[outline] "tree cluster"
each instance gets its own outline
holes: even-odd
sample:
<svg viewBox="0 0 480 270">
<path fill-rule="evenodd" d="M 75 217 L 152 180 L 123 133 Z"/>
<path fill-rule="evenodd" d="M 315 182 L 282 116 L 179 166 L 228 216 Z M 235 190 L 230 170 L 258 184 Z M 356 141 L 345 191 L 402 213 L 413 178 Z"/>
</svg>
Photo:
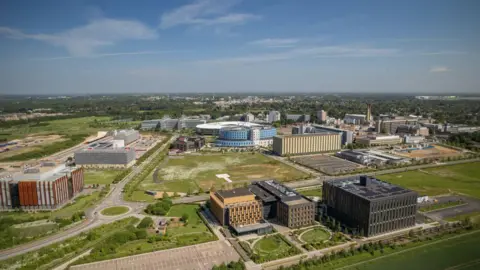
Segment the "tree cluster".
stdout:
<svg viewBox="0 0 480 270">
<path fill-rule="evenodd" d="M 146 209 L 145 210 L 146 213 L 153 215 L 166 215 L 170 209 L 172 205 L 172 201 L 168 198 L 167 199 L 163 199 L 153 204 L 148 205 Z"/>
</svg>

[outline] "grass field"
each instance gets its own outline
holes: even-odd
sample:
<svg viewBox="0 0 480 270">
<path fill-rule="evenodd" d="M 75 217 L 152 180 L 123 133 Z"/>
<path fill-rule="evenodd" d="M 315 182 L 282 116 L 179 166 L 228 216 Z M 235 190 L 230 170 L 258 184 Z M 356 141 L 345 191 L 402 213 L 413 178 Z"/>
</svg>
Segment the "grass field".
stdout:
<svg viewBox="0 0 480 270">
<path fill-rule="evenodd" d="M 165 182 L 160 184 L 153 182 L 153 171 L 139 186 L 139 190 L 154 190 L 184 192 L 193 191 L 200 189 L 207 190 L 214 186 L 219 189 L 227 182 L 223 179 L 216 178 L 216 174 L 229 174 L 232 181 L 240 181 L 244 180 L 249 181 L 255 180 L 276 179 L 280 181 L 292 181 L 300 179 L 306 179 L 308 175 L 289 166 L 259 154 L 235 153 L 229 153 L 227 154 L 204 155 L 198 156 L 186 156 L 183 158 L 173 159 L 169 159 L 166 164 L 162 164 L 159 170 L 158 178 Z"/>
<path fill-rule="evenodd" d="M 313 189 L 305 190 L 297 191 L 301 194 L 305 196 L 309 196 L 322 197 L 322 189 L 320 188 L 318 189 Z"/>
<path fill-rule="evenodd" d="M 252 259 L 258 263 L 263 262 L 274 260 L 294 255 L 299 253 L 298 249 L 297 249 L 284 239 L 277 234 L 277 235 L 268 236 L 263 238 L 254 244 L 253 248 L 254 256 Z"/>
<path fill-rule="evenodd" d="M 171 226 L 167 227 L 167 233 L 170 235 L 178 235 L 178 236 L 187 234 L 210 233 L 210 232 L 206 226 L 202 221 L 198 215 L 197 211 L 200 207 L 199 205 L 189 204 L 180 204 L 178 205 L 173 205 L 170 210 L 167 214 L 167 216 L 172 217 L 180 217 L 184 214 L 188 214 L 188 224 L 184 226 Z"/>
<path fill-rule="evenodd" d="M 467 218 L 470 218 L 471 222 L 476 224 L 480 224 L 480 212 L 475 212 L 471 213 L 460 215 L 453 217 L 445 219 L 448 221 L 463 221 Z"/>
<path fill-rule="evenodd" d="M 450 193 L 459 193 L 472 196 L 480 199 L 480 162 L 476 162 L 474 163 L 470 163 L 448 166 L 444 166 L 417 171 L 412 171 L 378 176 L 378 178 L 416 191 L 420 194 L 430 195 L 431 196 Z"/>
<path fill-rule="evenodd" d="M 34 237 L 36 236 L 45 234 L 49 232 L 57 230 L 60 226 L 58 224 L 52 221 L 46 220 L 37 220 L 37 221 L 25 223 L 14 225 L 12 227 L 13 233 L 18 237 Z"/>
<path fill-rule="evenodd" d="M 326 240 L 328 240 L 330 237 L 330 233 L 325 230 L 322 228 L 317 227 L 309 231 L 308 231 L 301 236 L 301 240 L 305 241 L 307 243 L 316 242 L 320 242 Z"/>
<path fill-rule="evenodd" d="M 122 171 L 114 170 L 85 170 L 84 173 L 84 183 L 85 185 L 98 184 L 104 185 L 109 184 L 111 184 L 115 178 Z"/>
<path fill-rule="evenodd" d="M 102 215 L 110 216 L 114 216 L 123 214 L 128 212 L 129 210 L 129 208 L 128 207 L 120 206 L 116 206 L 114 207 L 110 207 L 103 210 L 101 212 Z"/>
<path fill-rule="evenodd" d="M 450 239 L 427 246 L 408 250 L 401 252 L 395 253 L 389 256 L 382 257 L 377 260 L 367 263 L 350 267 L 345 269 L 361 269 L 378 270 L 385 269 L 394 270 L 407 269 L 411 270 L 440 269 L 454 269 L 471 270 L 480 268 L 480 250 L 478 246 L 480 243 L 480 230 L 475 233 L 468 235 L 464 235 L 454 239 Z"/>
</svg>

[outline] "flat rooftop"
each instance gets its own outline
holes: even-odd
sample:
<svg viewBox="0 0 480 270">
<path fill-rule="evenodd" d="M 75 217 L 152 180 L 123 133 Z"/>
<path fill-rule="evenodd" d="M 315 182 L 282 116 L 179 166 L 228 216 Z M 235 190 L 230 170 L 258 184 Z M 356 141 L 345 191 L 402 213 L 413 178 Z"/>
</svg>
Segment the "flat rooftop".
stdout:
<svg viewBox="0 0 480 270">
<path fill-rule="evenodd" d="M 369 176 L 365 176 L 367 179 L 367 185 L 362 185 L 360 179 L 360 178 L 364 176 L 356 176 L 347 178 L 327 181 L 327 183 L 340 188 L 350 193 L 369 200 L 374 200 L 412 192 L 411 190 L 403 188 L 399 186 L 386 182 L 380 180 Z"/>
<path fill-rule="evenodd" d="M 249 188 L 251 192 L 255 195 L 261 200 L 265 203 L 273 202 L 277 200 L 273 195 L 261 188 L 256 185 L 250 185 Z"/>
<path fill-rule="evenodd" d="M 284 203 L 290 206 L 292 206 L 302 204 L 310 203 L 311 201 L 308 200 L 302 197 L 296 200 L 287 201 Z"/>
<path fill-rule="evenodd" d="M 230 190 L 220 190 L 216 192 L 220 197 L 225 198 L 232 198 L 242 196 L 254 195 L 253 194 L 248 188 L 243 187 L 241 188 L 237 188 Z"/>
<path fill-rule="evenodd" d="M 283 135 L 277 135 L 273 137 L 277 137 L 280 138 L 289 137 L 293 137 L 310 136 L 320 136 L 335 135 L 342 136 L 338 133 L 340 132 L 330 131 L 326 131 L 328 132 L 314 133 L 299 134 Z"/>
<path fill-rule="evenodd" d="M 268 180 L 264 181 L 254 182 L 253 185 L 257 185 L 260 188 L 264 190 L 272 195 L 276 198 L 282 201 L 288 201 L 297 199 L 302 198 L 302 196 L 296 192 L 294 190 L 279 183 L 274 180 Z"/>
<path fill-rule="evenodd" d="M 267 228 L 271 226 L 271 224 L 266 222 L 264 223 L 259 223 L 247 225 L 234 227 L 232 228 L 238 233 L 244 233 L 253 231 L 257 231 L 258 229 Z"/>
</svg>

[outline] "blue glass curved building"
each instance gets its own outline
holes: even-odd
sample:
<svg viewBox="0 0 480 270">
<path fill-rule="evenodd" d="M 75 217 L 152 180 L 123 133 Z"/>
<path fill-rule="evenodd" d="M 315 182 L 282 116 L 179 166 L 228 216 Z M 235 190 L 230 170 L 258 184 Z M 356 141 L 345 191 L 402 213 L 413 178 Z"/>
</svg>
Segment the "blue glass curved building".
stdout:
<svg viewBox="0 0 480 270">
<path fill-rule="evenodd" d="M 273 137 L 277 134 L 276 129 L 270 126 L 230 126 L 226 127 L 223 127 L 220 129 L 218 138 L 215 143 L 217 147 L 241 147 L 264 146 L 270 146 L 273 142 Z"/>
</svg>

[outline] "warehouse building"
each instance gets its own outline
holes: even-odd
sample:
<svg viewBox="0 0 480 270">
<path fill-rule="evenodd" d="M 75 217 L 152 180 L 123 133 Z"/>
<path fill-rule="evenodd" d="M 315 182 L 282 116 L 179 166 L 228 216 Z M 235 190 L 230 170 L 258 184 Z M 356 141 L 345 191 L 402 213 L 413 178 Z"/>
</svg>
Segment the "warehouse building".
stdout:
<svg viewBox="0 0 480 270">
<path fill-rule="evenodd" d="M 60 208 L 77 195 L 83 190 L 84 182 L 83 169 L 78 167 L 72 167 L 63 165 L 57 166 L 53 162 L 36 167 L 26 169 L 22 172 L 0 178 L 0 210 L 22 209 L 27 210 L 52 210 Z"/>
<path fill-rule="evenodd" d="M 357 176 L 343 179 L 324 181 L 322 197 L 327 209 L 327 214 L 335 218 L 347 226 L 356 229 L 365 236 L 369 237 L 389 232 L 414 226 L 417 207 L 417 193 L 413 191 L 367 176 Z"/>
<path fill-rule="evenodd" d="M 135 162 L 136 156 L 135 149 L 130 147 L 124 147 L 120 144 L 121 145 L 116 145 L 114 140 L 113 142 L 106 142 L 94 143 L 88 146 L 88 148 L 80 150 L 74 153 L 74 157 L 76 165 L 88 168 L 126 168 L 132 166 Z"/>
<path fill-rule="evenodd" d="M 139 132 L 135 130 L 131 129 L 129 130 L 118 130 L 120 131 L 115 130 L 113 133 L 114 140 L 122 140 L 124 141 L 124 145 L 128 145 L 133 142 L 139 139 L 140 137 Z"/>
<path fill-rule="evenodd" d="M 296 155 L 301 154 L 316 153 L 336 151 L 341 149 L 341 134 L 335 133 L 315 133 L 313 134 L 291 135 L 277 136 L 273 137 L 273 151 L 278 155 L 284 156 L 285 155 Z"/>
</svg>

